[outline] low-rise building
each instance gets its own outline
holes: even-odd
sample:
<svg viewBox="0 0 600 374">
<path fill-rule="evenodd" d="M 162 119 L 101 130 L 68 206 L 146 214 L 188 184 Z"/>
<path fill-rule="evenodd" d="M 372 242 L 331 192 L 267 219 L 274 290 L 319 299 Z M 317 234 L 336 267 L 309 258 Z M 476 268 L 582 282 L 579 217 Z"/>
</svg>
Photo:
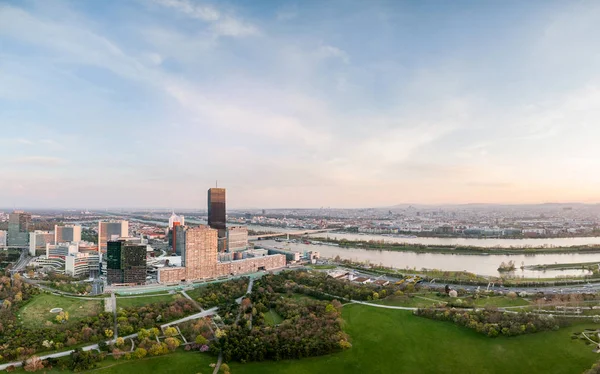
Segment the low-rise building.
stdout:
<svg viewBox="0 0 600 374">
<path fill-rule="evenodd" d="M 82 253 L 78 252 L 78 253 L 69 254 L 69 255 L 65 257 L 65 273 L 74 277 L 91 276 L 97 273 L 99 268 L 100 258 L 99 254 L 96 252 L 86 253 Z"/>
</svg>

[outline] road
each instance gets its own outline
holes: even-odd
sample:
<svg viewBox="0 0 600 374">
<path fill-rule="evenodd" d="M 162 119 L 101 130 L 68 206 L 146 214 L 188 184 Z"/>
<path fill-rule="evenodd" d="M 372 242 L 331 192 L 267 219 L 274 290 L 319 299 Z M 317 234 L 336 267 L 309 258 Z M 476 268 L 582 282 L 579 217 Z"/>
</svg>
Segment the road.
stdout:
<svg viewBox="0 0 600 374">
<path fill-rule="evenodd" d="M 161 330 L 168 326 L 174 325 L 191 320 L 208 316 L 216 314 L 218 308 L 214 306 L 214 308 L 186 317 L 161 325 Z M 40 356 L 39 355 L 40 359 L 44 360 L 50 358 L 58 358 L 67 356 L 71 354 L 74 350 L 69 350 L 67 351 L 59 352 L 51 354 Z M 0 371 L 5 370 L 7 367 L 12 366 L 18 367 L 22 366 L 23 361 L 16 361 L 0 365 Z M 98 350 L 98 344 L 93 344 L 80 348 L 84 351 L 94 350 Z M 124 340 L 137 337 L 137 333 L 129 335 L 125 336 L 123 338 Z M 116 335 L 113 339 L 106 341 L 107 344 L 113 344 L 116 340 Z"/>
<path fill-rule="evenodd" d="M 30 259 L 27 249 L 22 249 L 21 254 L 19 258 L 12 268 L 10 270 L 12 274 L 22 271 L 26 266 L 28 263 Z"/>
</svg>

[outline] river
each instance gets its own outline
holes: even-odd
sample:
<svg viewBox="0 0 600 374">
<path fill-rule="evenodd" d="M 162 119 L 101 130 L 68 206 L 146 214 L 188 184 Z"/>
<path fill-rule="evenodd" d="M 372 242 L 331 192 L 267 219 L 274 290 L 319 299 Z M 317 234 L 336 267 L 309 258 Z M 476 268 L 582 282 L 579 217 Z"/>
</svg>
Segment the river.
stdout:
<svg viewBox="0 0 600 374">
<path fill-rule="evenodd" d="M 517 255 L 479 255 L 428 253 L 420 253 L 400 251 L 386 251 L 368 250 L 357 248 L 344 248 L 328 245 L 277 242 L 273 240 L 264 240 L 256 243 L 302 252 L 307 251 L 319 251 L 322 257 L 331 258 L 338 256 L 343 259 L 362 262 L 367 261 L 373 264 L 388 266 L 403 269 L 407 268 L 419 270 L 423 268 L 453 271 L 464 271 L 487 276 L 499 276 L 497 269 L 502 262 L 514 261 L 517 270 L 509 274 L 516 277 L 539 278 L 553 278 L 557 276 L 588 275 L 587 271 L 574 269 L 566 270 L 549 270 L 543 271 L 524 269 L 520 269 L 521 265 L 536 265 L 560 263 L 600 262 L 600 254 L 588 253 Z"/>
<path fill-rule="evenodd" d="M 419 270 L 423 268 L 453 271 L 465 271 L 488 276 L 499 276 L 497 269 L 502 262 L 514 261 L 517 270 L 510 274 L 516 277 L 541 278 L 553 278 L 559 276 L 579 276 L 587 274 L 587 271 L 574 269 L 566 270 L 548 270 L 544 271 L 525 269 L 519 269 L 523 266 L 561 263 L 600 262 L 600 254 L 590 253 L 511 255 L 482 255 L 458 254 L 421 253 L 398 251 L 384 251 L 368 250 L 357 248 L 342 248 L 334 246 L 280 242 L 273 240 L 264 240 L 255 243 L 290 249 L 302 252 L 310 250 L 321 252 L 322 257 L 331 258 L 338 256 L 344 259 L 373 263 L 403 269 L 407 268 Z M 330 232 L 308 235 L 314 238 L 321 237 L 327 237 L 331 239 L 362 240 L 383 240 L 387 242 L 433 245 L 464 246 L 515 248 L 534 247 L 552 247 L 600 244 L 600 237 L 553 238 L 541 239 L 491 239 L 445 238 L 419 237 L 415 238 Z M 250 230 L 259 231 L 285 232 L 296 231 L 301 232 L 305 230 L 251 225 L 247 225 Z M 143 222 L 165 227 L 168 223 L 143 219 Z M 191 223 L 207 224 L 205 220 L 185 220 Z"/>
<path fill-rule="evenodd" d="M 470 238 L 448 238 L 426 237 L 399 237 L 383 235 L 363 234 L 345 233 L 331 232 L 327 234 L 311 234 L 310 237 L 327 237 L 330 239 L 344 239 L 352 241 L 382 241 L 393 243 L 401 243 L 431 245 L 466 246 L 493 248 L 502 248 L 555 247 L 564 247 L 590 245 L 600 245 L 600 237 L 583 237 L 561 238 L 538 238 L 516 239 L 490 238 L 486 239 Z"/>
</svg>

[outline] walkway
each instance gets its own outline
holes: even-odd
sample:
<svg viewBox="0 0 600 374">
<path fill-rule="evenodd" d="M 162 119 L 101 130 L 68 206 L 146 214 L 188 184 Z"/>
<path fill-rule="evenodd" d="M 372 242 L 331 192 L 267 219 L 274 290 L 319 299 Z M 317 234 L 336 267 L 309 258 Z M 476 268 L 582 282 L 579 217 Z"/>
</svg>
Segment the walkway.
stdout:
<svg viewBox="0 0 600 374">
<path fill-rule="evenodd" d="M 204 311 L 200 304 L 186 293 L 185 290 L 182 290 L 180 291 L 183 296 L 192 302 L 192 303 L 196 308 L 202 312 L 203 311 Z"/>
<path fill-rule="evenodd" d="M 207 316 L 216 314 L 217 306 L 201 313 L 199 313 L 170 322 L 161 326 L 161 330 L 162 329 L 168 326 L 174 325 L 191 320 Z M 75 350 L 69 350 L 67 351 L 59 352 L 47 355 L 39 356 L 42 361 L 49 358 L 56 358 L 68 356 Z M 5 370 L 7 367 L 12 366 L 18 367 L 22 366 L 23 361 L 17 361 L 13 362 L 7 363 L 0 365 L 0 371 Z M 98 344 L 94 344 L 80 348 L 84 351 L 94 350 L 98 350 Z M 124 335 L 123 339 L 129 339 L 137 337 L 137 333 L 129 335 L 125 336 Z M 116 335 L 113 339 L 106 341 L 108 345 L 115 343 L 116 339 Z"/>
</svg>

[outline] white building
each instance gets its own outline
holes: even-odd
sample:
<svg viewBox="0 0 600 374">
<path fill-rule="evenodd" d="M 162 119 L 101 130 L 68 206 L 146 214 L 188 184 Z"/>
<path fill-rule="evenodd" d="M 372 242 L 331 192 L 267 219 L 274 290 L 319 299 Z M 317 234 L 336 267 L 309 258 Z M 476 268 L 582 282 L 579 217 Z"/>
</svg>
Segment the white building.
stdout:
<svg viewBox="0 0 600 374">
<path fill-rule="evenodd" d="M 99 270 L 100 256 L 97 252 L 83 253 L 76 253 L 70 254 L 65 257 L 65 273 L 74 277 L 89 276 L 90 272 Z"/>
<path fill-rule="evenodd" d="M 29 253 L 32 257 L 36 255 L 36 250 L 41 250 L 45 249 L 47 244 L 55 244 L 54 241 L 55 236 L 54 232 L 37 230 L 36 231 L 29 233 Z"/>
<path fill-rule="evenodd" d="M 170 218 L 169 219 L 169 229 L 172 229 L 174 225 L 174 223 L 178 222 L 180 226 L 184 226 L 185 224 L 184 216 L 183 215 L 179 216 L 177 215 L 173 212 Z"/>
<path fill-rule="evenodd" d="M 7 245 L 7 231 L 4 230 L 0 230 L 0 248 L 6 247 Z"/>
<path fill-rule="evenodd" d="M 55 225 L 54 233 L 55 235 L 54 243 L 81 242 L 81 229 L 82 231 L 81 225 L 69 225 L 61 226 Z"/>
<path fill-rule="evenodd" d="M 98 242 L 99 250 L 106 253 L 107 245 L 107 241 L 116 239 L 120 237 L 128 237 L 129 227 L 128 221 L 123 220 L 121 221 L 99 221 L 98 230 Z"/>
</svg>

